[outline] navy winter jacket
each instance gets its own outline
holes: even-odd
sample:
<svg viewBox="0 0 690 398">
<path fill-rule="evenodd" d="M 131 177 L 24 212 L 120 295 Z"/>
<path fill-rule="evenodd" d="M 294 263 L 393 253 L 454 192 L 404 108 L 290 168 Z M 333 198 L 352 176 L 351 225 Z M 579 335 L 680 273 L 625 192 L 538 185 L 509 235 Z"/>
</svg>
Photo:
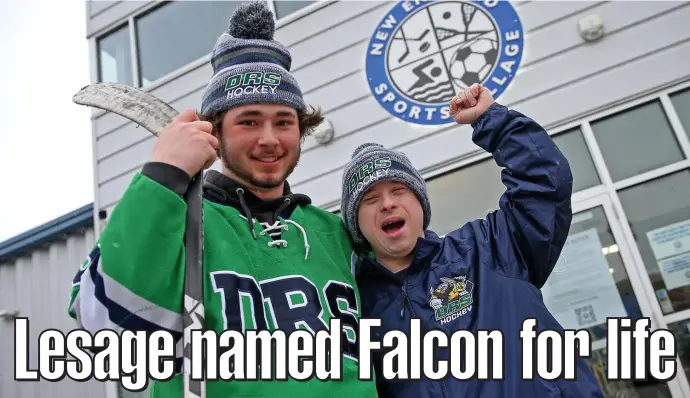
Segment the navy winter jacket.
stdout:
<svg viewBox="0 0 690 398">
<path fill-rule="evenodd" d="M 417 381 L 383 380 L 382 359 L 386 349 L 373 354 L 374 369 L 379 386 L 380 397 L 409 398 L 439 397 L 448 398 L 491 398 L 604 397 L 592 372 L 583 360 L 577 361 L 577 381 L 539 379 L 535 369 L 535 381 L 522 380 L 522 347 L 519 333 L 526 318 L 537 318 L 536 330 L 564 330 L 545 307 L 540 290 L 556 263 L 568 234 L 572 217 L 571 200 L 572 176 L 568 162 L 542 127 L 526 116 L 495 103 L 473 123 L 473 142 L 491 154 L 498 165 L 503 168 L 501 178 L 507 189 L 500 199 L 499 210 L 489 213 L 486 218 L 470 222 L 441 238 L 433 232 L 426 231 L 424 239 L 419 239 L 412 264 L 406 271 L 394 274 L 370 258 L 364 259 L 360 265 L 358 278 L 364 318 L 382 318 L 382 327 L 373 330 L 373 338 L 380 342 L 384 332 L 398 329 L 410 337 L 410 319 L 421 319 L 422 333 L 435 329 L 442 330 L 448 335 L 457 330 L 469 330 L 476 336 L 478 330 L 501 330 L 504 337 L 504 380 L 457 380 L 450 375 L 439 382 L 423 377 Z M 435 359 L 448 359 L 450 350 L 435 343 Z M 491 358 L 490 354 L 477 351 L 477 355 Z M 462 197 L 458 197 L 458 205 L 462 207 Z M 464 189 L 482 189 L 468 186 Z"/>
</svg>

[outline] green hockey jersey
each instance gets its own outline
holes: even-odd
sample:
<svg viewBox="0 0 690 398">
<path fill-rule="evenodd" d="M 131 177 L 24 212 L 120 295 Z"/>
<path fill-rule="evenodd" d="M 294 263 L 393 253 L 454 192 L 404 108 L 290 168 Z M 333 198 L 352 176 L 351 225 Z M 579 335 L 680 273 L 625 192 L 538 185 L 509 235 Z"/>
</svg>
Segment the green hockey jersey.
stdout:
<svg viewBox="0 0 690 398">
<path fill-rule="evenodd" d="M 353 274 L 352 250 L 348 236 L 337 216 L 309 204 L 296 206 L 290 215 L 271 226 L 255 222 L 253 233 L 246 217 L 235 207 L 204 199 L 204 297 L 206 329 L 216 331 L 235 330 L 242 333 L 248 329 L 283 330 L 287 333 L 299 329 L 315 331 L 328 329 L 329 319 L 337 316 L 348 331 L 348 339 L 343 339 L 342 381 L 319 381 L 315 376 L 306 381 L 290 379 L 283 381 L 206 381 L 207 398 L 270 397 L 376 397 L 375 381 L 359 381 L 355 332 L 360 314 L 359 297 Z M 177 339 L 177 375 L 170 381 L 152 381 L 150 397 L 182 398 L 182 312 L 185 250 L 183 245 L 186 205 L 181 196 L 140 172 L 134 178 L 118 204 L 95 247 L 74 278 L 68 311 L 81 327 L 93 333 L 103 329 L 120 330 L 168 331 Z M 280 230 L 279 240 L 270 236 Z"/>
</svg>

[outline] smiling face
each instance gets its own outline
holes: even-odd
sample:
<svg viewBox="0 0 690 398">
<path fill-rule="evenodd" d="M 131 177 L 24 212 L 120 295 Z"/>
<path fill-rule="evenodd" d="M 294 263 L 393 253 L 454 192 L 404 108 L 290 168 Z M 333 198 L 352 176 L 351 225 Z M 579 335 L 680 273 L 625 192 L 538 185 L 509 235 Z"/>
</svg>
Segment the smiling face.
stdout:
<svg viewBox="0 0 690 398">
<path fill-rule="evenodd" d="M 293 108 L 282 105 L 265 105 L 246 105 L 231 109 L 225 114 L 222 120 L 221 146 L 220 151 L 226 173 L 251 189 L 260 197 L 276 197 L 282 195 L 284 182 L 297 165 L 300 155 L 300 130 L 297 112 Z"/>
<path fill-rule="evenodd" d="M 424 237 L 423 222 L 423 211 L 420 202 L 415 194 L 406 184 L 390 181 L 385 181 L 377 184 L 367 191 L 359 205 L 358 214 L 359 227 L 366 240 L 370 243 L 378 261 L 383 264 L 387 261 L 401 262 L 400 260 L 410 260 L 419 237 Z"/>
</svg>

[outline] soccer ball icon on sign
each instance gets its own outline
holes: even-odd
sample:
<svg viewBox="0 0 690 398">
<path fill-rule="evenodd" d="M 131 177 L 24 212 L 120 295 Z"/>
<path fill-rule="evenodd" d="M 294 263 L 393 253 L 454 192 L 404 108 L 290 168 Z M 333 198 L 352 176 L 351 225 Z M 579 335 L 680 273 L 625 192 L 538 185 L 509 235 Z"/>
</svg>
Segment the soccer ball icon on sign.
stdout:
<svg viewBox="0 0 690 398">
<path fill-rule="evenodd" d="M 468 87 L 476 83 L 482 83 L 490 73 L 496 61 L 498 54 L 498 47 L 496 41 L 488 39 L 480 38 L 472 42 L 468 45 L 460 48 L 454 52 L 449 63 L 449 71 L 454 83 L 461 87 Z"/>
</svg>

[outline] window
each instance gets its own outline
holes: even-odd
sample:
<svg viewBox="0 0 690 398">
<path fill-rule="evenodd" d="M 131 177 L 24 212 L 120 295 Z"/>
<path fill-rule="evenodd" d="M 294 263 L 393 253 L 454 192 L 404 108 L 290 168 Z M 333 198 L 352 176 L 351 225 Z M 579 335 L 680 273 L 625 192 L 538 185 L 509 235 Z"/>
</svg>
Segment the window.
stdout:
<svg viewBox="0 0 690 398">
<path fill-rule="evenodd" d="M 618 242 L 612 231 L 607 215 L 601 206 L 574 214 L 567 242 L 555 267 L 546 284 L 541 290 L 546 307 L 565 329 L 583 329 L 588 331 L 592 340 L 592 355 L 585 359 L 594 373 L 605 396 L 652 397 L 671 397 L 668 386 L 661 382 L 608 381 L 605 376 L 608 363 L 606 341 L 608 317 L 627 317 L 636 320 L 643 316 L 638 300 L 633 290 L 631 281 L 618 248 Z"/>
<path fill-rule="evenodd" d="M 689 138 L 690 138 L 690 88 L 685 90 L 671 95 L 671 101 L 681 122 L 682 126 Z"/>
<path fill-rule="evenodd" d="M 559 133 L 553 137 L 555 143 L 567 159 L 573 175 L 573 191 L 575 192 L 600 185 L 600 179 L 595 167 L 582 133 L 579 128 L 576 128 L 562 133 Z"/>
<path fill-rule="evenodd" d="M 592 129 L 603 154 L 604 159 L 614 182 L 683 160 L 683 156 L 670 124 L 666 118 L 660 102 L 654 101 L 614 115 L 592 123 Z"/>
<path fill-rule="evenodd" d="M 98 64 L 99 70 L 99 80 L 103 82 L 115 82 L 129 85 L 133 85 L 133 78 L 131 52 L 130 37 L 130 31 L 128 26 L 125 26 L 98 40 L 98 54 L 99 60 Z"/>
<path fill-rule="evenodd" d="M 240 2 L 211 1 L 207 2 L 183 2 L 169 3 L 137 19 L 136 25 L 140 75 L 144 86 L 210 53 L 217 39 L 227 28 L 228 20 Z"/>
<path fill-rule="evenodd" d="M 685 372 L 686 376 L 690 379 L 690 320 L 686 319 L 673 323 L 669 323 L 668 328 L 674 335 L 677 343 L 678 351 L 678 356 L 683 366 L 680 370 Z"/>
<path fill-rule="evenodd" d="M 690 225 L 690 170 L 682 171 L 619 191 L 620 200 L 656 295 L 664 314 L 690 309 L 690 274 L 688 265 L 690 264 L 690 239 L 687 234 Z"/>
<path fill-rule="evenodd" d="M 487 213 L 497 208 L 499 199 L 506 189 L 502 183 L 500 177 L 501 168 L 497 166 L 493 157 L 431 180 L 427 182 L 427 189 L 432 211 L 431 224 L 428 228 L 441 236 L 459 228 L 465 223 L 474 219 L 486 217 Z"/>
<path fill-rule="evenodd" d="M 313 1 L 304 1 L 282 0 L 274 0 L 275 15 L 277 19 L 279 19 L 284 17 L 303 8 L 317 2 Z"/>
<path fill-rule="evenodd" d="M 158 6 L 135 18 L 134 26 L 128 25 L 98 40 L 99 82 L 118 82 L 134 86 L 145 86 L 209 54 L 219 36 L 227 30 L 229 20 L 235 9 L 242 3 L 235 1 L 177 1 Z M 290 1 L 281 0 L 271 2 L 274 8 L 274 15 L 279 19 L 310 5 L 316 1 Z M 136 42 L 133 44 L 130 32 L 135 27 Z M 136 48 L 136 60 L 132 60 L 132 48 Z M 136 75 L 132 65 L 138 69 Z"/>
</svg>

